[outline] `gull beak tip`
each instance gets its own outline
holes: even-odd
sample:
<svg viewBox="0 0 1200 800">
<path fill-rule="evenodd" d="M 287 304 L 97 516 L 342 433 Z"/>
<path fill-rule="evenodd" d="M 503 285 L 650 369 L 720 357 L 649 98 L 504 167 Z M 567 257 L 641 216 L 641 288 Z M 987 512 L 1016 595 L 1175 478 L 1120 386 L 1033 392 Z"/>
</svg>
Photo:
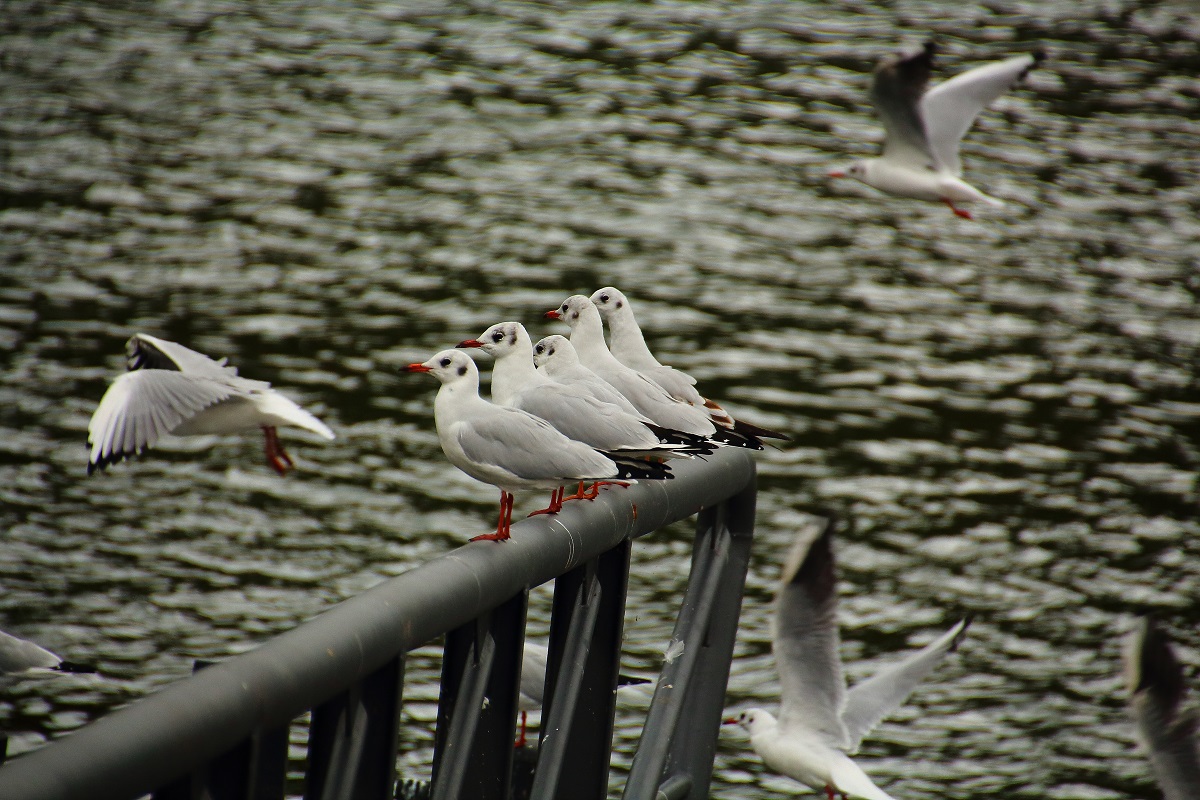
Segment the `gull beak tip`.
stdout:
<svg viewBox="0 0 1200 800">
<path fill-rule="evenodd" d="M 420 363 L 413 363 L 402 367 L 400 371 L 408 373 L 414 373 L 429 372 L 430 368 Z"/>
<path fill-rule="evenodd" d="M 544 318 L 548 319 L 552 319 L 556 320 L 561 318 L 561 313 L 556 309 L 545 312 Z"/>
<path fill-rule="evenodd" d="M 836 169 L 828 172 L 826 177 L 833 178 L 846 178 L 846 173 L 842 170 Z"/>
<path fill-rule="evenodd" d="M 484 345 L 479 341 L 475 339 L 466 339 L 455 346 L 460 349 L 473 348 L 480 348 Z"/>
</svg>

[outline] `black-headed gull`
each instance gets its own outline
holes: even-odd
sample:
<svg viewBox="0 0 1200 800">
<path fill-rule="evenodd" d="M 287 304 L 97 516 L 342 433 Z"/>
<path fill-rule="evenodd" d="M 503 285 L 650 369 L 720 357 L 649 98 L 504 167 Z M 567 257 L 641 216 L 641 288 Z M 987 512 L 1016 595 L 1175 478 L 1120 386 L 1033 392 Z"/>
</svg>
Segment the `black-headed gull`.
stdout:
<svg viewBox="0 0 1200 800">
<path fill-rule="evenodd" d="M 264 382 L 238 376 L 236 369 L 179 344 L 138 332 L 127 341 L 128 371 L 117 378 L 106 391 L 89 423 L 89 474 L 148 449 L 166 434 L 185 436 L 236 433 L 261 428 L 264 434 L 268 464 L 283 476 L 294 465 L 278 438 L 276 426 L 292 426 L 305 429 L 331 440 L 335 435 L 325 424 Z"/>
<path fill-rule="evenodd" d="M 95 673 L 96 669 L 92 666 L 66 661 L 56 654 L 30 641 L 0 631 L 0 678 L 7 678 L 27 673 Z"/>
<path fill-rule="evenodd" d="M 441 447 L 450 462 L 471 477 L 499 488 L 501 492 L 500 513 L 496 533 L 474 537 L 471 541 L 509 539 L 514 491 L 526 488 L 546 488 L 557 491 L 564 482 L 673 478 L 666 464 L 644 461 L 628 462 L 568 438 L 545 421 L 518 409 L 499 406 L 485 400 L 479 396 L 479 372 L 473 360 L 461 350 L 452 349 L 439 352 L 425 362 L 406 365 L 405 372 L 429 372 L 442 383 L 434 402 L 435 422 Z"/>
<path fill-rule="evenodd" d="M 584 386 L 563 384 L 538 371 L 534 361 L 534 346 L 524 326 L 517 322 L 503 322 L 491 326 L 476 339 L 469 339 L 459 343 L 458 348 L 478 348 L 496 360 L 491 379 L 491 399 L 496 404 L 520 409 L 543 419 L 569 438 L 584 443 L 597 450 L 632 456 L 670 457 L 712 453 L 714 448 L 699 437 L 668 430 L 655 425 L 645 417 L 628 413 L 615 405 L 597 400 Z"/>
<path fill-rule="evenodd" d="M 753 708 L 726 722 L 740 724 L 749 733 L 752 746 L 768 767 L 834 798 L 835 793 L 872 800 L 893 800 L 873 782 L 850 757 L 857 751 L 861 740 L 885 717 L 896 709 L 948 652 L 955 650 L 971 620 L 967 617 L 929 645 L 850 688 L 846 688 L 839 651 L 840 642 L 836 614 L 836 573 L 832 545 L 835 522 L 829 519 L 818 535 L 815 529 L 801 531 L 784 565 L 773 618 L 775 658 L 781 684 L 781 712 L 778 720 L 765 710 Z"/>
<path fill-rule="evenodd" d="M 882 157 L 856 161 L 845 170 L 830 171 L 830 177 L 851 177 L 884 192 L 903 197 L 944 202 L 960 217 L 970 219 L 972 214 L 954 204 L 979 200 L 999 207 L 1003 202 L 986 195 L 962 180 L 959 143 L 983 108 L 1010 88 L 1038 63 L 1042 54 L 1025 54 L 971 69 L 926 91 L 933 65 L 935 45 L 928 41 L 920 52 L 888 58 L 875 69 L 871 90 L 871 100 L 885 127 L 886 134 Z"/>
<path fill-rule="evenodd" d="M 621 394 L 611 385 L 581 363 L 575 350 L 569 339 L 559 334 L 553 334 L 538 341 L 534 346 L 534 361 L 539 370 L 558 382 L 585 387 L 596 399 L 616 405 L 631 414 L 640 415 L 639 411 Z"/>
<path fill-rule="evenodd" d="M 1125 674 L 1130 695 L 1129 706 L 1137 726 L 1139 737 L 1147 750 L 1153 771 L 1166 800 L 1195 800 L 1200 789 L 1200 750 L 1197 739 L 1197 730 L 1200 714 L 1194 709 L 1183 711 L 1182 706 L 1187 692 L 1182 668 L 1170 645 L 1167 635 L 1149 619 L 1143 619 L 1127 638 L 1125 652 Z"/>
<path fill-rule="evenodd" d="M 602 318 L 594 303 L 585 295 L 571 295 L 557 308 L 545 313 L 547 318 L 562 320 L 571 327 L 570 340 L 581 363 L 615 388 L 642 414 L 660 426 L 706 437 L 724 444 L 761 449 L 761 443 L 726 429 L 716 427 L 705 410 L 673 398 L 657 384 L 616 359 L 609 350 L 604 338 Z"/>
<path fill-rule="evenodd" d="M 760 438 L 789 439 L 787 435 L 735 419 L 717 403 L 702 396 L 695 387 L 696 380 L 686 373 L 661 363 L 649 350 L 628 299 L 620 290 L 610 286 L 598 290 L 590 297 L 608 328 L 610 336 L 609 350 L 617 360 L 656 383 L 674 398 L 705 410 L 716 425 L 733 430 L 747 437 Z"/>
</svg>

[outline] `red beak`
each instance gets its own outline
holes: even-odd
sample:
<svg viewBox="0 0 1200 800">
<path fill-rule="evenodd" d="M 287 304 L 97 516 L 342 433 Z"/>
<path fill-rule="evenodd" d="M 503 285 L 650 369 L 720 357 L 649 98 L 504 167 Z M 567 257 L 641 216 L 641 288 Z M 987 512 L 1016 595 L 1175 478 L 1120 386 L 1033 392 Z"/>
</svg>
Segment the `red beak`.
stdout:
<svg viewBox="0 0 1200 800">
<path fill-rule="evenodd" d="M 460 348 L 479 348 L 483 347 L 483 343 L 474 339 L 469 339 L 461 342 L 455 347 Z"/>
<path fill-rule="evenodd" d="M 828 177 L 833 178 L 846 178 L 846 173 L 841 170 L 833 170 L 828 173 Z"/>
<path fill-rule="evenodd" d="M 431 368 L 419 363 L 413 363 L 401 368 L 401 371 L 411 373 L 430 372 Z"/>
<path fill-rule="evenodd" d="M 739 724 L 738 719 L 734 718 L 726 718 L 722 720 L 722 724 L 726 725 L 733 724 Z"/>
<path fill-rule="evenodd" d="M 561 319 L 562 315 L 557 309 L 553 309 L 545 313 L 544 317 L 548 319 Z"/>
</svg>

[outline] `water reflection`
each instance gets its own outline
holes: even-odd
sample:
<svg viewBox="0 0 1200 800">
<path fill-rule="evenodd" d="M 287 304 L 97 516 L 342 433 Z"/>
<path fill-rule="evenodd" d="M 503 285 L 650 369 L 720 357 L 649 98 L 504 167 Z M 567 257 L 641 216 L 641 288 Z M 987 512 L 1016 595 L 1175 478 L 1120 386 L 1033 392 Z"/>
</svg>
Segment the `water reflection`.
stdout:
<svg viewBox="0 0 1200 800">
<path fill-rule="evenodd" d="M 1118 639 L 1132 611 L 1158 610 L 1189 665 L 1198 661 L 1196 474 L 1200 444 L 1194 368 L 1200 343 L 1195 135 L 1198 16 L 1182 4 L 1131 3 L 1071 9 L 1030 5 L 763 3 L 556 6 L 499 2 L 463 11 L 408 5 L 158 3 L 152 10 L 108 4 L 19 4 L 6 16 L 0 282 L 0 622 L 70 656 L 99 662 L 107 681 L 17 685 L 0 704 L 0 720 L 23 750 L 190 672 L 192 660 L 238 653 L 360 590 L 489 529 L 496 499 L 439 456 L 428 391 L 391 373 L 503 319 L 537 322 L 563 295 L 615 284 L 633 297 L 653 348 L 746 418 L 794 433 L 792 445 L 762 455 L 759 531 L 729 703 L 774 704 L 766 616 L 778 555 L 808 511 L 831 506 L 856 523 L 839 550 L 846 660 L 867 666 L 972 609 L 978 615 L 961 655 L 865 746 L 864 764 L 897 797 L 1155 797 L 1122 705 Z M 86 481 L 85 424 L 136 330 L 183 342 L 271 381 L 338 431 L 336 442 L 294 441 L 298 473 L 282 481 L 264 469 L 254 440 L 180 441 Z M 829 164 L 873 152 L 879 134 L 865 100 L 875 59 L 932 32 L 943 46 L 945 74 L 1040 43 L 1052 58 L 983 118 L 963 146 L 973 181 L 1010 203 L 967 224 L 943 209 L 826 183 Z M 654 670 L 683 584 L 690 532 L 680 525 L 638 544 L 631 583 L 627 664 Z M 428 768 L 438 654 L 426 647 L 410 660 L 405 760 L 418 775 Z M 714 796 L 747 797 L 790 791 L 734 741 L 722 740 Z M 637 701 L 622 701 L 617 762 L 626 763 L 636 739 Z M 545 628 L 548 601 L 533 602 L 533 626 Z"/>
</svg>

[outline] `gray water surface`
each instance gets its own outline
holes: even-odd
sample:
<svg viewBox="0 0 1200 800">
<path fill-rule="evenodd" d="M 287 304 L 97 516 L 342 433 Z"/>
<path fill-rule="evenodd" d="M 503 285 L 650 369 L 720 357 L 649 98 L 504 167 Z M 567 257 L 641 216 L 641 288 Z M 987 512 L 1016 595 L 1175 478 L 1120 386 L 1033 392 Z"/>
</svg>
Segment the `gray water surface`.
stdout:
<svg viewBox="0 0 1200 800">
<path fill-rule="evenodd" d="M 1200 205 L 1200 14 L 1188 3 L 850 2 L 633 3 L 201 3 L 163 2 L 7 3 L 0 29 L 0 626 L 102 669 L 105 677 L 23 682 L 0 696 L 0 724 L 25 751 L 189 673 L 193 662 L 241 653 L 345 598 L 461 544 L 495 524 L 496 492 L 459 474 L 441 456 L 432 424 L 433 381 L 395 371 L 506 319 L 523 320 L 537 336 L 566 330 L 540 318 L 566 296 L 613 283 L 630 295 L 652 347 L 742 417 L 792 433 L 793 442 L 761 454 L 758 534 L 728 698 L 730 710 L 778 702 L 767 620 L 779 558 L 810 513 L 829 508 L 854 524 L 839 537 L 844 652 L 852 680 L 865 676 L 890 653 L 926 642 L 969 610 L 977 616 L 963 647 L 862 748 L 864 769 L 896 798 L 1156 798 L 1124 708 L 1119 641 L 1136 613 L 1155 612 L 1177 640 L 1193 685 L 1200 665 L 1200 543 L 1197 516 Z M 283 432 L 299 470 L 282 480 L 267 468 L 256 436 L 168 441 L 137 461 L 86 479 L 86 423 L 136 330 L 180 341 L 271 382 L 336 428 L 337 441 Z M 968 180 L 1008 204 L 960 221 L 940 205 L 888 198 L 825 172 L 876 150 L 882 135 L 865 99 L 874 62 L 931 34 L 941 46 L 940 75 L 1040 47 L 1048 62 L 985 113 L 963 145 Z M 627 622 L 626 668 L 657 671 L 686 578 L 691 530 L 682 524 L 636 543 Z M 402 748 L 408 777 L 428 777 L 440 655 L 432 645 L 409 660 Z M 723 732 L 712 796 L 748 799 L 800 792 L 798 784 L 765 772 L 740 732 Z M 613 792 L 623 783 L 647 697 L 623 691 Z M 549 591 L 532 597 L 531 632 L 546 631 Z M 524 494 L 518 514 L 546 499 Z"/>
</svg>

